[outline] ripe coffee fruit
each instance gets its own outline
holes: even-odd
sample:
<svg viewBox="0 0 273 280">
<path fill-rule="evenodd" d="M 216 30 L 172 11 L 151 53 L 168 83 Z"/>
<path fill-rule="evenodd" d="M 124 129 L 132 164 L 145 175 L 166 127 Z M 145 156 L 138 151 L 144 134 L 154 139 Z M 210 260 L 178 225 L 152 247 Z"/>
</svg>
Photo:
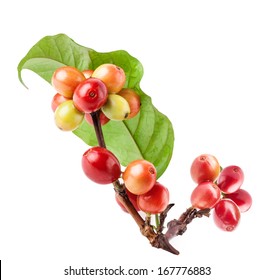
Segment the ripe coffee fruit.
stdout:
<svg viewBox="0 0 273 280">
<path fill-rule="evenodd" d="M 74 67 L 69 66 L 65 66 L 57 69 L 54 73 L 51 81 L 53 86 L 57 92 L 68 98 L 72 98 L 75 89 L 78 85 L 78 84 L 86 79 L 84 75 L 84 74 Z"/>
<path fill-rule="evenodd" d="M 95 70 L 87 69 L 83 71 L 82 72 L 86 79 L 90 78 L 91 76 L 92 78 L 92 75 L 94 71 Z"/>
<path fill-rule="evenodd" d="M 133 161 L 128 165 L 123 173 L 122 177 L 124 181 L 126 187 L 130 192 L 134 194 L 139 195 L 143 194 L 149 191 L 154 185 L 156 181 L 156 169 L 154 165 L 150 162 L 146 160 L 137 160 Z"/>
<path fill-rule="evenodd" d="M 103 81 L 105 84 L 109 93 L 116 93 L 120 91 L 123 87 L 125 83 L 126 79 L 125 73 L 123 69 L 120 67 L 116 65 L 107 63 L 108 64 L 103 64 L 97 67 L 94 71 L 92 75 L 92 77 L 97 78 Z"/>
<path fill-rule="evenodd" d="M 82 157 L 82 167 L 85 174 L 89 179 L 99 184 L 108 184 L 112 183 L 118 179 L 121 174 L 121 167 L 119 162 L 115 155 L 111 152 L 105 148 L 101 147 L 92 147 L 85 152 Z"/>
<path fill-rule="evenodd" d="M 221 172 L 217 181 L 218 183 L 218 185 L 222 192 L 228 194 L 235 192 L 240 188 L 243 183 L 244 179 L 244 174 L 241 168 L 237 166 L 233 165 L 226 167 L 221 171 Z"/>
<path fill-rule="evenodd" d="M 105 85 L 101 80 L 93 78 L 89 78 L 80 83 L 76 88 L 74 92 L 73 99 L 74 103 L 78 110 L 79 110 L 85 113 L 89 113 L 94 112 L 98 110 L 106 103 L 108 95 L 106 86 Z"/>
<path fill-rule="evenodd" d="M 51 106 L 53 112 L 55 112 L 55 111 L 60 104 L 66 101 L 72 99 L 70 98 L 64 97 L 64 96 L 58 93 L 56 93 L 53 97 L 52 99 Z"/>
<path fill-rule="evenodd" d="M 211 181 L 207 181 L 199 184 L 197 186 L 193 191 L 191 195 L 191 202 L 193 207 L 196 208 L 200 209 L 213 208 L 218 201 L 220 200 L 221 196 L 221 192 L 218 186 L 212 182 Z"/>
<path fill-rule="evenodd" d="M 136 116 L 140 110 L 141 103 L 140 98 L 140 96 L 133 90 L 128 88 L 124 88 L 117 94 L 119 95 L 126 99 L 126 100 L 128 103 L 130 108 L 130 112 L 127 118 L 128 119 L 130 119 Z"/>
<path fill-rule="evenodd" d="M 169 203 L 169 192 L 167 188 L 161 184 L 157 182 L 156 182 L 150 191 L 147 192 L 137 197 L 137 202 L 139 209 L 147 213 L 154 214 L 158 214 L 164 211 L 168 205 Z"/>
<path fill-rule="evenodd" d="M 232 200 L 228 199 L 222 199 L 215 205 L 213 213 L 213 218 L 216 225 L 221 229 L 225 231 L 232 231 L 238 226 L 240 219 L 240 215 L 241 217 L 240 211 L 238 207 Z"/>
<path fill-rule="evenodd" d="M 217 159 L 213 155 L 207 154 L 203 154 L 194 159 L 190 169 L 191 176 L 194 182 L 198 183 L 198 184 L 205 181 L 214 181 L 218 176 L 220 172 L 220 165 Z"/>
<path fill-rule="evenodd" d="M 250 194 L 245 190 L 241 189 L 240 189 L 235 192 L 230 194 L 225 194 L 225 198 L 228 198 L 235 202 L 236 204 L 239 208 L 241 212 L 245 212 L 248 211 L 252 204 L 252 198 Z"/>
</svg>

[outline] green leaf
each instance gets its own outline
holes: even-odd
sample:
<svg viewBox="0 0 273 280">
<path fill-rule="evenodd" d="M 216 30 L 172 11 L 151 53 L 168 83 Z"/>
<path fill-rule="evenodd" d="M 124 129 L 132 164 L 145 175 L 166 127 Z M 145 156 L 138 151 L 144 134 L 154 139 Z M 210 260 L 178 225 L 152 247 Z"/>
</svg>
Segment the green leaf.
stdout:
<svg viewBox="0 0 273 280">
<path fill-rule="evenodd" d="M 174 133 L 170 120 L 153 106 L 151 98 L 142 91 L 139 84 L 143 75 L 143 68 L 140 62 L 126 51 L 122 50 L 104 53 L 99 53 L 92 49 L 80 45 L 64 34 L 59 34 L 54 36 L 47 36 L 43 38 L 31 48 L 27 54 L 20 62 L 18 66 L 18 77 L 22 84 L 26 86 L 23 81 L 22 76 L 22 70 L 27 69 L 31 70 L 50 83 L 52 75 L 57 68 L 65 65 L 74 66 L 80 70 L 93 69 L 104 63 L 113 63 L 123 68 L 126 74 L 126 82 L 125 87 L 134 89 L 141 96 L 141 109 L 139 114 L 135 117 L 129 120 L 123 121 L 111 121 L 107 124 L 103 126 L 103 131 L 107 148 L 113 152 L 119 159 L 122 165 L 125 166 L 133 160 L 143 158 L 153 163 L 157 170 L 158 178 L 164 173 L 170 161 L 172 155 L 174 140 Z M 80 127 L 73 132 L 90 146 L 94 146 L 98 145 L 95 133 L 93 127 L 84 121 Z"/>
</svg>

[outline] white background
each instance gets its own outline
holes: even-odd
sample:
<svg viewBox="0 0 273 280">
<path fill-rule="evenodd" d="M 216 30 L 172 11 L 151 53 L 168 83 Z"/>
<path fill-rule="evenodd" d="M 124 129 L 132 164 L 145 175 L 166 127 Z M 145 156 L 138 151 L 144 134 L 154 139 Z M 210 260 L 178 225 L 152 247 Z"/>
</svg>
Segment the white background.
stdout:
<svg viewBox="0 0 273 280">
<path fill-rule="evenodd" d="M 109 279 L 105 277 L 64 277 L 64 269 L 68 267 L 115 268 L 120 265 L 126 268 L 147 268 L 156 272 L 142 279 L 166 279 L 156 275 L 158 266 L 211 266 L 212 276 L 172 276 L 167 279 L 245 279 L 258 277 L 268 279 L 272 276 L 272 200 L 272 131 L 273 113 L 272 109 L 273 73 L 273 1 L 124 1 L 119 0 L 113 1 L 26 1 L 1 1 L 0 7 L 1 45 L 1 76 L 0 215 L 0 255 L 3 279 Z M 250 211 L 242 215 L 241 223 L 234 233 L 225 233 L 216 228 L 211 218 L 196 220 L 191 224 L 183 237 L 176 238 L 172 244 L 181 252 L 178 257 L 150 246 L 130 217 L 122 212 L 116 204 L 111 186 L 99 186 L 92 183 L 83 175 L 80 162 L 82 153 L 88 148 L 83 142 L 71 133 L 64 133 L 56 128 L 50 106 L 53 93 L 50 86 L 34 75 L 25 72 L 24 77 L 29 89 L 24 88 L 17 79 L 17 65 L 31 47 L 44 36 L 65 33 L 78 43 L 101 52 L 124 49 L 142 62 L 145 72 L 141 85 L 143 91 L 152 96 L 154 105 L 170 118 L 173 124 L 176 138 L 173 159 L 160 181 L 170 189 L 172 202 L 176 204 L 169 217 L 176 218 L 188 207 L 190 194 L 195 185 L 190 179 L 189 168 L 193 159 L 201 153 L 211 153 L 217 157 L 223 167 L 234 163 L 241 166 L 245 174 L 244 188 L 253 195 L 253 206 Z M 129 279 L 139 279 L 139 277 L 125 277 Z"/>
</svg>

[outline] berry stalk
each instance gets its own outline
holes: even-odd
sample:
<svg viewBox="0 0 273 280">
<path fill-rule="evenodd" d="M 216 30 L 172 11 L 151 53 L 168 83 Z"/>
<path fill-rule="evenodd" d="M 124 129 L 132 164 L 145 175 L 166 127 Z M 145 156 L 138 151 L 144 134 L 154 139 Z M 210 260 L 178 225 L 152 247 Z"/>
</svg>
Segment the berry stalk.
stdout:
<svg viewBox="0 0 273 280">
<path fill-rule="evenodd" d="M 99 146 L 105 148 L 106 148 L 105 142 L 102 130 L 102 127 L 100 121 L 99 115 L 99 111 L 95 111 L 95 112 L 90 113 L 94 126 L 95 131 Z"/>
</svg>

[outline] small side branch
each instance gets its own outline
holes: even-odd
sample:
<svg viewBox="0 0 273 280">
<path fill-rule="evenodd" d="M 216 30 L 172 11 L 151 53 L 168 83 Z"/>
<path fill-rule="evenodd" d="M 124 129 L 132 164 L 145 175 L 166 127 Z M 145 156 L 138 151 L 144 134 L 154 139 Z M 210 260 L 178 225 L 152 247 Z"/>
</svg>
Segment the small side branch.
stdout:
<svg viewBox="0 0 273 280">
<path fill-rule="evenodd" d="M 178 220 L 174 219 L 167 224 L 168 231 L 165 233 L 165 237 L 169 240 L 174 237 L 179 235 L 183 235 L 187 229 L 188 223 L 189 225 L 192 221 L 192 220 L 196 218 L 200 218 L 204 216 L 209 217 L 210 213 L 210 209 L 197 210 L 197 209 L 190 207 L 180 216 Z"/>
<path fill-rule="evenodd" d="M 162 249 L 174 254 L 179 254 L 179 252 L 170 244 L 168 239 L 160 232 L 155 232 L 153 227 L 150 223 L 150 217 L 151 216 L 147 215 L 145 220 L 141 217 L 134 207 L 132 203 L 130 201 L 125 191 L 125 186 L 118 181 L 114 182 L 114 188 L 117 194 L 117 197 L 122 204 L 126 209 L 128 213 L 132 216 L 139 228 L 142 235 L 146 237 L 149 241 L 152 246 L 158 248 Z M 168 210 L 165 210 L 165 216 L 168 211 Z M 170 205 L 169 209 L 172 207 Z"/>
<path fill-rule="evenodd" d="M 160 223 L 156 230 L 151 224 L 151 219 L 150 215 L 146 215 L 145 221 L 139 214 L 131 202 L 125 190 L 125 185 L 118 180 L 113 183 L 113 185 L 118 199 L 132 217 L 138 226 L 142 235 L 146 237 L 149 241 L 152 246 L 156 248 L 162 249 L 173 254 L 178 255 L 179 251 L 174 248 L 170 243 L 169 240 L 174 237 L 183 234 L 187 229 L 188 224 L 192 222 L 192 220 L 196 218 L 200 218 L 204 216 L 209 216 L 210 209 L 198 210 L 194 208 L 190 207 L 180 216 L 178 220 L 174 219 L 167 224 L 167 230 L 165 234 L 163 233 L 165 221 L 168 213 L 170 209 L 175 205 L 170 203 L 166 208 L 160 215 L 159 219 Z M 91 114 L 93 122 L 95 131 L 99 146 L 106 148 L 103 134 L 101 126 L 98 111 Z"/>
</svg>

